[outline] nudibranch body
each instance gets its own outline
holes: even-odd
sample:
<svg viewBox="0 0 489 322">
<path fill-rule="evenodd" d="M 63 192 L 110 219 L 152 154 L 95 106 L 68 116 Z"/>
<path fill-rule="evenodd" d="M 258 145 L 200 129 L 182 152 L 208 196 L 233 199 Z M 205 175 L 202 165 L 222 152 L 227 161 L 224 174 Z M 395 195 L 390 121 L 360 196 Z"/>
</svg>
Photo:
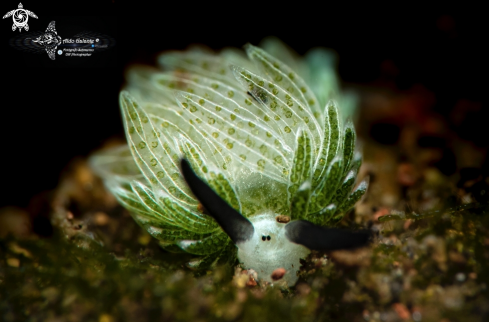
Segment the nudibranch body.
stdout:
<svg viewBox="0 0 489 322">
<path fill-rule="evenodd" d="M 288 270 L 285 279 L 290 286 L 296 282 L 300 262 L 312 249 L 327 250 L 357 247 L 366 244 L 367 234 L 322 228 L 336 224 L 368 188 L 365 180 L 354 189 L 361 156 L 355 149 L 355 131 L 351 121 L 343 121 L 337 103 L 349 104 L 351 100 L 335 95 L 331 77 L 331 65 L 318 59 L 324 54 L 320 49 L 313 52 L 303 61 L 294 61 L 280 42 L 270 40 L 266 48 L 294 66 L 290 67 L 264 50 L 250 45 L 246 46 L 247 57 L 238 51 L 226 50 L 217 54 L 198 49 L 180 53 L 164 53 L 158 58 L 163 70 L 140 67 L 130 69 L 127 76 L 128 85 L 119 97 L 128 145 L 99 153 L 91 158 L 93 168 L 104 178 L 107 187 L 130 212 L 136 221 L 154 237 L 160 240 L 160 246 L 169 251 L 184 251 L 202 257 L 189 265 L 199 268 L 208 267 L 218 261 L 234 260 L 236 253 L 244 267 L 256 269 L 260 278 L 270 281 L 270 273 L 279 266 Z M 291 221 L 287 223 L 276 220 L 277 215 L 290 217 Z"/>
</svg>

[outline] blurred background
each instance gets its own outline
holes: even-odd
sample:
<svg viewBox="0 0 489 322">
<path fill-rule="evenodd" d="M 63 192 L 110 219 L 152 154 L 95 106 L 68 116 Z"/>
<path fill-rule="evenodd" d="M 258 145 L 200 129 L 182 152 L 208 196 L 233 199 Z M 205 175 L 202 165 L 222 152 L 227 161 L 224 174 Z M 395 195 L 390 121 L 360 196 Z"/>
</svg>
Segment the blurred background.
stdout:
<svg viewBox="0 0 489 322">
<path fill-rule="evenodd" d="M 487 24 L 482 11 L 475 8 L 368 7 L 324 8 L 303 5 L 299 8 L 281 8 L 257 4 L 238 4 L 235 8 L 168 4 L 165 11 L 148 6 L 138 8 L 121 6 L 117 1 L 105 1 L 93 6 L 85 2 L 81 5 L 52 4 L 24 6 L 42 18 L 42 22 L 31 18 L 29 22 L 31 29 L 44 29 L 48 20 L 66 21 L 96 15 L 97 27 L 116 39 L 115 53 L 96 65 L 87 62 L 74 67 L 61 66 L 44 55 L 21 54 L 7 44 L 12 35 L 11 21 L 2 20 L 2 59 L 6 65 L 3 71 L 2 125 L 0 129 L 3 145 L 1 156 L 2 188 L 0 207 L 13 206 L 23 208 L 36 207 L 36 199 L 43 198 L 57 186 L 61 174 L 74 159 L 86 157 L 109 139 L 124 139 L 118 104 L 118 94 L 124 83 L 124 68 L 133 63 L 155 64 L 156 53 L 167 50 L 184 50 L 189 44 L 203 44 L 216 50 L 229 46 L 240 47 L 249 42 L 256 45 L 265 37 L 271 35 L 278 37 L 301 55 L 316 46 L 332 48 L 338 55 L 338 72 L 344 88 L 355 90 L 360 98 L 357 131 L 362 139 L 384 149 L 395 149 L 396 162 L 412 164 L 416 158 L 457 181 L 462 170 L 471 178 L 487 175 L 487 126 L 488 114 L 485 70 L 487 55 L 485 48 Z M 18 5 L 12 2 L 1 6 L 7 12 Z M 410 180 L 417 174 L 408 166 L 405 170 Z M 419 147 L 431 149 L 427 156 Z M 58 24 L 58 31 L 62 37 L 62 25 Z"/>
</svg>

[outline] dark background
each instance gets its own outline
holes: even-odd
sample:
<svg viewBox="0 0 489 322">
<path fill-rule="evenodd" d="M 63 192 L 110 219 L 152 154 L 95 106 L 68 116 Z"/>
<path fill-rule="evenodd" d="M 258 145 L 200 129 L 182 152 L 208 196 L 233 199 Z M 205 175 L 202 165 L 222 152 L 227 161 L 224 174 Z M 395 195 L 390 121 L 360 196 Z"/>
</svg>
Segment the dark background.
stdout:
<svg viewBox="0 0 489 322">
<path fill-rule="evenodd" d="M 259 3 L 220 6 L 162 3 L 164 8 L 148 6 L 141 8 L 125 6 L 116 1 L 99 1 L 95 6 L 86 2 L 63 4 L 57 3 L 23 2 L 24 8 L 33 11 L 40 19 L 28 19 L 31 30 L 44 30 L 50 20 L 56 20 L 59 34 L 63 37 L 63 25 L 85 25 L 91 29 L 108 34 L 117 40 L 116 46 L 109 51 L 75 66 L 68 66 L 59 59 L 51 62 L 46 55 L 25 54 L 9 46 L 8 40 L 17 33 L 11 32 L 12 18 L 1 20 L 2 79 L 1 122 L 0 131 L 2 147 L 0 168 L 3 188 L 0 197 L 0 206 L 13 205 L 26 207 L 33 195 L 55 188 L 61 172 L 73 158 L 87 156 L 110 137 L 123 137 L 118 105 L 118 93 L 123 84 L 124 67 L 133 62 L 153 63 L 157 52 L 170 49 L 185 49 L 189 44 L 200 43 L 216 49 L 228 46 L 240 47 L 248 42 L 256 44 L 267 35 L 276 35 L 300 54 L 317 45 L 335 49 L 339 55 L 339 74 L 346 84 L 383 86 L 382 80 L 387 73 L 397 90 L 406 90 L 420 83 L 435 95 L 434 109 L 445 117 L 461 99 L 479 105 L 471 115 L 465 132 L 470 133 L 467 139 L 476 141 L 479 146 L 486 147 L 487 128 L 486 67 L 487 20 L 481 8 L 467 7 L 429 9 L 425 7 L 357 7 L 352 4 L 341 8 L 327 7 L 323 9 L 298 2 L 296 7 L 265 6 Z M 2 15 L 17 7 L 19 0 L 1 2 Z"/>
</svg>

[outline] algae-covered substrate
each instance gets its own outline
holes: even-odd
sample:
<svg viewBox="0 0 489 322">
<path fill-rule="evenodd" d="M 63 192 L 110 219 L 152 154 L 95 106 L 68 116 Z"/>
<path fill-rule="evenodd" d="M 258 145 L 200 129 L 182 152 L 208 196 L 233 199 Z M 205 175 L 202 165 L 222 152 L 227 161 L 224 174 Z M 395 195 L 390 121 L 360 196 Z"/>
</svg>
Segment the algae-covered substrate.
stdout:
<svg viewBox="0 0 489 322">
<path fill-rule="evenodd" d="M 155 240 L 137 225 L 130 216 L 103 187 L 102 183 L 89 169 L 84 161 L 75 161 L 65 173 L 56 191 L 39 202 L 44 210 L 34 221 L 47 215 L 53 227 L 51 236 L 44 237 L 25 229 L 22 234 L 15 230 L 17 223 L 7 220 L 17 209 L 3 209 L 2 214 L 2 238 L 0 242 L 0 309 L 2 321 L 161 321 L 365 321 L 482 321 L 488 318 L 489 304 L 488 295 L 489 219 L 484 182 L 471 182 L 457 186 L 434 168 L 421 169 L 417 183 L 409 187 L 409 203 L 403 211 L 381 206 L 387 191 L 392 191 L 389 180 L 377 175 L 367 195 L 342 222 L 343 226 L 369 226 L 376 234 L 370 247 L 357 250 L 326 253 L 314 252 L 303 262 L 299 282 L 289 289 L 279 281 L 272 285 L 254 281 L 250 272 L 217 263 L 211 270 L 194 271 L 186 265 L 193 258 L 187 254 L 172 254 L 161 249 Z M 363 167 L 374 177 L 377 169 L 388 163 L 368 155 Z"/>
</svg>

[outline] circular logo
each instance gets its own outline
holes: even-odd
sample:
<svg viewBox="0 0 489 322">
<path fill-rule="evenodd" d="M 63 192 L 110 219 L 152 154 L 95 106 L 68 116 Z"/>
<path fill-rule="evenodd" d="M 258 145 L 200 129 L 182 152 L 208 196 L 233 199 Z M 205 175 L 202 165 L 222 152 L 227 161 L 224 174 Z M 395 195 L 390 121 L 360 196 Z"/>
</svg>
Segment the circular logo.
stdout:
<svg viewBox="0 0 489 322">
<path fill-rule="evenodd" d="M 58 50 L 58 55 L 62 55 L 63 51 L 62 50 Z"/>
</svg>

